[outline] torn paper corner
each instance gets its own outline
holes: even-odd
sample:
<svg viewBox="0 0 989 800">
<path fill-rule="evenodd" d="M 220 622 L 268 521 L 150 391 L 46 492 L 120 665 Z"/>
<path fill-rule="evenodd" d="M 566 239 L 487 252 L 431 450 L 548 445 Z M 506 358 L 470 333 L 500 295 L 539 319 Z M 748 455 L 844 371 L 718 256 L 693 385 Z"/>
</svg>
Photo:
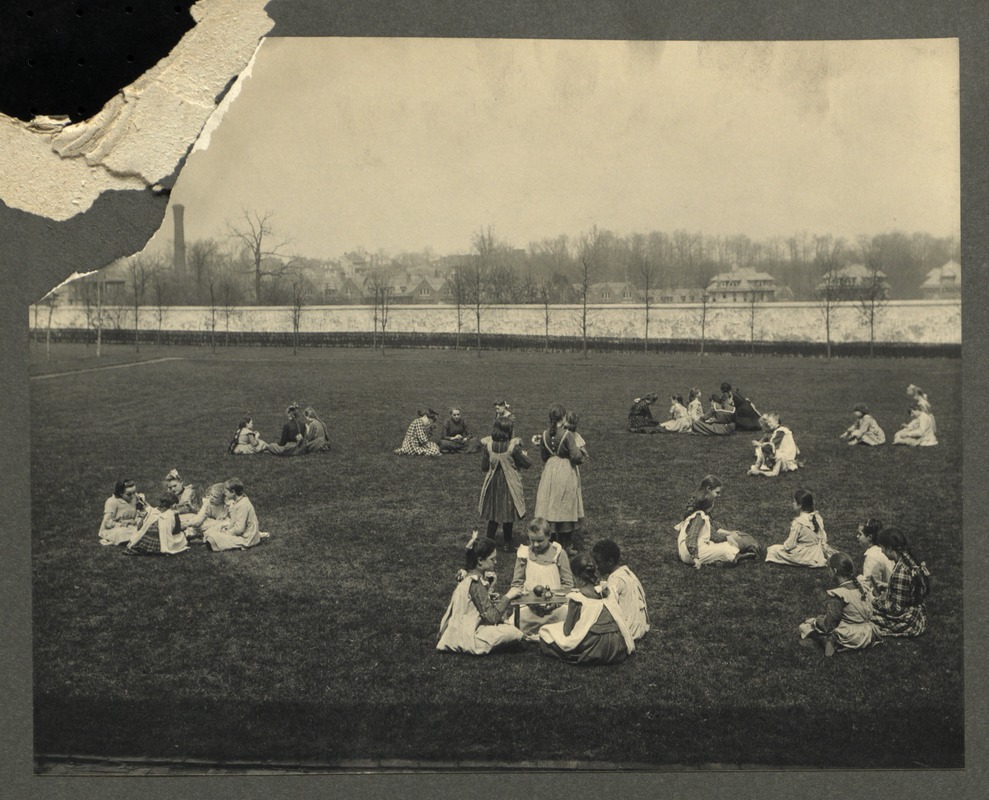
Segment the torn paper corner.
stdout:
<svg viewBox="0 0 989 800">
<path fill-rule="evenodd" d="M 95 117 L 71 126 L 61 117 L 48 117 L 27 123 L 0 114 L 0 172 L 5 179 L 0 186 L 0 199 L 9 206 L 61 221 L 87 210 L 102 192 L 125 189 L 147 189 L 169 183 L 210 119 L 209 133 L 215 128 L 229 103 L 213 115 L 231 82 L 252 62 L 259 43 L 274 25 L 263 9 L 268 0 L 200 0 L 191 11 L 197 22 L 168 55 L 129 86 L 113 97 Z"/>
</svg>

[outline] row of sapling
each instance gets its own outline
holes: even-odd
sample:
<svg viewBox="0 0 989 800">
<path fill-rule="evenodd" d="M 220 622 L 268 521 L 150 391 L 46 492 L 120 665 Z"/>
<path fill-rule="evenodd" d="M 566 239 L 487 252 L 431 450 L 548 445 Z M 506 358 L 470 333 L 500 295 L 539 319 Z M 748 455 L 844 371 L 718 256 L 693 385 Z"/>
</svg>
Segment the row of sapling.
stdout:
<svg viewBox="0 0 989 800">
<path fill-rule="evenodd" d="M 704 236 L 678 231 L 672 236 L 634 234 L 621 239 L 596 227 L 579 238 L 572 250 L 566 236 L 529 245 L 529 263 L 542 269 L 519 280 L 511 263 L 518 252 L 496 239 L 490 227 L 480 229 L 472 236 L 472 253 L 450 276 L 450 293 L 456 312 L 456 347 L 460 348 L 464 310 L 472 313 L 478 354 L 482 347 L 482 315 L 485 305 L 497 302 L 538 302 L 544 310 L 544 349 L 549 350 L 552 306 L 565 302 L 577 303 L 582 352 L 586 358 L 592 313 L 589 303 L 591 286 L 613 267 L 616 256 L 624 260 L 626 280 L 630 273 L 644 289 L 644 350 L 648 351 L 654 285 L 672 265 L 659 263 L 656 253 L 667 252 L 683 273 L 696 274 L 702 285 L 698 287 L 700 353 L 704 353 L 712 298 L 705 291 L 712 263 L 703 259 Z M 228 225 L 228 238 L 242 246 L 240 260 L 224 257 L 214 239 L 192 242 L 186 257 L 197 287 L 204 287 L 210 310 L 206 320 L 211 346 L 215 349 L 218 316 L 224 314 L 228 342 L 230 315 L 243 299 L 238 275 L 250 275 L 255 303 L 261 304 L 265 285 L 274 288 L 291 278 L 291 315 L 294 352 L 299 346 L 302 309 L 315 289 L 298 268 L 299 259 L 284 256 L 289 240 L 274 237 L 271 214 L 246 211 L 237 225 Z M 874 349 L 876 323 L 890 288 L 880 267 L 887 261 L 885 239 L 863 237 L 858 244 L 870 271 L 867 279 L 850 286 L 838 271 L 850 253 L 843 240 L 827 236 L 814 237 L 814 271 L 821 277 L 815 292 L 824 321 L 827 356 L 832 354 L 832 316 L 837 305 L 854 299 L 869 330 L 870 355 Z M 169 275 L 161 260 L 141 255 L 128 260 L 136 346 L 139 350 L 140 313 L 151 287 L 157 312 L 159 344 Z M 380 266 L 369 273 L 364 285 L 372 302 L 372 345 L 383 349 L 394 291 L 387 268 Z M 739 256 L 756 259 L 764 248 L 744 237 L 713 237 L 718 259 Z M 95 305 L 84 292 L 89 326 L 95 329 L 98 355 L 104 326 L 104 295 L 97 280 Z M 752 292 L 747 299 L 751 349 L 755 352 L 758 295 Z M 792 258 L 796 252 L 796 238 L 790 242 Z"/>
</svg>

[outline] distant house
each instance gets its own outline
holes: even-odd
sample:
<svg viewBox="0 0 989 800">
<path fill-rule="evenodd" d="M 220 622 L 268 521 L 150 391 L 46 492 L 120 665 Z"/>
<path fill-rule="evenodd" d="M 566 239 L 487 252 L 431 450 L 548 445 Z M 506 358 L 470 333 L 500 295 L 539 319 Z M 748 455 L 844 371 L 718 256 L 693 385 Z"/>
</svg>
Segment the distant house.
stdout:
<svg viewBox="0 0 989 800">
<path fill-rule="evenodd" d="M 348 276 L 342 280 L 336 289 L 335 298 L 335 303 L 352 304 L 359 304 L 363 302 L 365 294 L 364 290 L 353 278 Z"/>
<path fill-rule="evenodd" d="M 961 265 L 952 259 L 942 266 L 929 271 L 925 280 L 921 285 L 921 292 L 925 298 L 959 298 L 961 294 Z"/>
<path fill-rule="evenodd" d="M 852 264 L 831 272 L 825 273 L 822 282 L 817 285 L 818 292 L 822 291 L 829 281 L 833 281 L 832 286 L 837 287 L 841 298 L 852 300 L 870 296 L 873 288 L 877 289 L 875 297 L 884 299 L 889 297 L 890 289 L 886 273 L 878 269 L 874 271 L 870 268 L 862 264 Z"/>
<path fill-rule="evenodd" d="M 765 302 L 774 300 L 777 290 L 775 279 L 767 273 L 757 271 L 750 268 L 739 268 L 734 265 L 729 272 L 719 274 L 714 276 L 708 285 L 707 290 L 709 299 L 714 302 L 736 303 L 741 302 Z"/>
<path fill-rule="evenodd" d="M 663 288 L 655 292 L 650 291 L 653 302 L 665 304 L 682 303 L 697 303 L 702 301 L 707 290 L 699 287 L 674 287 L 672 288 Z"/>
<path fill-rule="evenodd" d="M 444 279 L 424 276 L 420 278 L 418 282 L 413 285 L 410 294 L 412 303 L 427 304 L 435 304 L 450 298 L 449 290 L 444 298 L 443 291 L 447 283 Z"/>
<path fill-rule="evenodd" d="M 606 282 L 591 284 L 588 288 L 587 302 L 600 304 L 615 303 L 634 303 L 640 301 L 642 297 L 642 292 L 628 282 Z"/>
</svg>

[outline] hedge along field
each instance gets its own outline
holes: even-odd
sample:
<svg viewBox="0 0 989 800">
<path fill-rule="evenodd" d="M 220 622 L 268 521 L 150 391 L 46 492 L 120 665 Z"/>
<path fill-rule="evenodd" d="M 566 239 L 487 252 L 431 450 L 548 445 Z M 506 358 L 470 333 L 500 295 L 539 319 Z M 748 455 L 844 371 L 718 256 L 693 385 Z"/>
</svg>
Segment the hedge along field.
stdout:
<svg viewBox="0 0 989 800">
<path fill-rule="evenodd" d="M 234 348 L 213 358 L 196 348 L 141 348 L 140 359 L 176 359 L 95 372 L 94 347 L 59 345 L 48 362 L 37 348 L 32 386 L 35 745 L 37 752 L 259 759 L 419 758 L 439 761 L 573 759 L 664 765 L 743 764 L 850 767 L 960 767 L 963 762 L 960 360 L 837 360 L 728 357 L 542 354 L 535 353 L 325 350 L 299 352 Z M 470 530 L 478 524 L 479 456 L 406 459 L 392 454 L 418 407 L 460 405 L 477 432 L 486 435 L 495 398 L 510 399 L 524 440 L 544 428 L 547 406 L 558 400 L 577 410 L 592 459 L 582 468 L 586 514 L 584 544 L 613 537 L 645 587 L 654 625 L 635 655 L 619 667 L 581 670 L 542 657 L 534 647 L 483 658 L 436 653 L 435 637 Z M 827 659 L 798 644 L 797 624 L 821 610 L 826 573 L 754 563 L 695 571 L 678 563 L 673 527 L 701 477 L 712 471 L 726 483 L 715 517 L 771 543 L 785 540 L 795 488 L 814 490 L 832 544 L 862 563 L 855 528 L 868 515 L 902 526 L 936 578 L 925 635 Z M 172 466 L 200 487 L 235 474 L 243 479 L 270 540 L 240 554 L 194 551 L 174 558 L 132 558 L 96 542 L 101 507 L 118 477 L 133 477 L 150 498 Z M 707 396 L 724 380 L 739 385 L 762 411 L 777 409 L 794 431 L 806 469 L 772 480 L 748 477 L 752 437 L 638 436 L 624 431 L 631 398 L 654 389 L 663 397 L 698 385 Z M 314 405 L 328 424 L 334 452 L 300 459 L 227 456 L 225 449 L 241 414 L 249 410 L 263 436 L 276 438 L 288 400 Z M 929 390 L 942 443 L 936 448 L 849 448 L 839 440 L 856 402 L 867 402 L 890 437 L 907 415 L 906 386 L 911 381 Z M 106 347 L 102 363 L 120 365 L 137 358 L 130 348 Z M 530 518 L 540 471 L 538 463 L 523 476 Z M 511 558 L 499 553 L 499 587 L 511 579 Z"/>
</svg>

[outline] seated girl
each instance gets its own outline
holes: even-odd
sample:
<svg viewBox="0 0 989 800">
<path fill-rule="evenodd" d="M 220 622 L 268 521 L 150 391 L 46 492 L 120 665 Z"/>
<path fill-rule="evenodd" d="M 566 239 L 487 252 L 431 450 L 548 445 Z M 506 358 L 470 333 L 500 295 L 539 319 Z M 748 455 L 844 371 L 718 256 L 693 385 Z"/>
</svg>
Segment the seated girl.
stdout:
<svg viewBox="0 0 989 800">
<path fill-rule="evenodd" d="M 566 615 L 565 620 L 545 625 L 539 631 L 540 648 L 543 655 L 557 658 L 567 663 L 588 666 L 617 664 L 625 660 L 635 649 L 634 640 L 617 602 L 606 586 L 599 586 L 599 575 L 594 561 L 588 556 L 578 555 L 574 560 L 574 574 L 577 589 L 567 595 Z"/>
<path fill-rule="evenodd" d="M 701 419 L 704 415 L 703 407 L 701 399 L 701 393 L 698 388 L 692 387 L 689 391 L 688 395 L 687 412 L 692 424 Z"/>
<path fill-rule="evenodd" d="M 254 429 L 252 417 L 246 416 L 241 419 L 230 449 L 230 454 L 259 454 L 267 451 L 268 446 Z"/>
<path fill-rule="evenodd" d="M 935 432 L 935 424 L 933 416 L 918 405 L 910 409 L 911 421 L 907 423 L 894 434 L 893 444 L 924 447 L 937 445 L 938 441 Z"/>
<path fill-rule="evenodd" d="M 725 405 L 734 408 L 736 429 L 742 431 L 759 431 L 761 426 L 759 422 L 761 415 L 748 398 L 741 394 L 737 387 L 733 387 L 727 382 L 721 385 L 722 392 L 725 399 Z"/>
<path fill-rule="evenodd" d="M 201 544 L 205 542 L 202 538 L 205 533 L 215 526 L 229 520 L 229 511 L 224 498 L 224 483 L 214 483 L 209 489 L 201 504 L 198 513 L 181 521 L 181 525 L 188 539 L 195 540 Z"/>
<path fill-rule="evenodd" d="M 924 562 L 918 561 L 909 548 L 905 535 L 898 528 L 891 527 L 881 530 L 876 538 L 877 543 L 894 565 L 886 592 L 874 600 L 872 621 L 877 625 L 880 635 L 884 637 L 913 637 L 922 634 L 926 628 L 926 612 L 924 601 L 930 590 L 930 574 Z"/>
<path fill-rule="evenodd" d="M 764 547 L 753 535 L 734 529 L 726 527 L 723 523 L 711 518 L 711 532 L 710 537 L 712 542 L 718 544 L 726 541 L 738 548 L 741 553 L 752 553 L 757 558 L 764 558 Z M 712 493 L 715 505 L 723 492 L 723 483 L 716 475 L 708 474 L 701 480 L 699 491 Z M 688 515 L 694 510 L 691 502 L 685 510 Z"/>
<path fill-rule="evenodd" d="M 565 550 L 558 542 L 551 542 L 551 525 L 544 519 L 537 517 L 530 522 L 528 528 L 528 544 L 518 547 L 512 582 L 512 586 L 522 590 L 521 594 L 531 594 L 535 586 L 544 586 L 554 591 L 574 589 L 574 582 L 569 559 Z M 533 635 L 544 625 L 551 622 L 563 622 L 566 617 L 566 607 L 535 604 L 521 607 L 519 616 L 521 629 L 524 635 Z"/>
<path fill-rule="evenodd" d="M 649 613 L 643 587 L 636 575 L 622 561 L 620 546 L 612 540 L 605 539 L 598 542 L 593 546 L 591 555 L 597 567 L 602 580 L 606 582 L 622 613 L 633 639 L 637 641 L 650 630 Z"/>
<path fill-rule="evenodd" d="M 157 507 L 150 510 L 139 529 L 131 538 L 124 552 L 129 555 L 169 555 L 181 553 L 189 549 L 186 538 L 181 531 L 181 526 L 175 509 L 178 499 L 173 492 L 167 491 L 160 497 Z"/>
<path fill-rule="evenodd" d="M 416 419 L 412 421 L 408 428 L 401 446 L 394 451 L 395 454 L 404 455 L 439 456 L 441 452 L 439 446 L 434 442 L 430 440 L 438 415 L 434 410 L 428 409 L 424 411 L 420 410 Z"/>
<path fill-rule="evenodd" d="M 651 392 L 640 398 L 635 398 L 628 414 L 628 430 L 634 433 L 655 433 L 660 423 L 652 415 L 650 406 L 658 400 L 658 394 Z"/>
<path fill-rule="evenodd" d="M 493 591 L 497 561 L 497 546 L 491 538 L 479 538 L 475 530 L 466 548 L 466 573 L 461 577 L 440 624 L 437 650 L 483 655 L 495 649 L 520 642 L 523 637 L 522 632 L 506 620 L 510 612 L 510 601 L 523 593 L 522 587 L 511 586 L 503 597 Z"/>
<path fill-rule="evenodd" d="M 677 549 L 682 562 L 700 569 L 703 565 L 724 562 L 734 564 L 746 558 L 753 558 L 756 554 L 749 548 L 744 552 L 730 541 L 712 542 L 712 524 L 709 514 L 715 503 L 715 495 L 703 489 L 696 496 L 687 515 L 675 528 L 678 532 Z"/>
<path fill-rule="evenodd" d="M 204 534 L 203 538 L 213 551 L 222 551 L 234 549 L 244 549 L 258 545 L 267 535 L 260 531 L 256 512 L 250 500 L 244 492 L 245 487 L 239 478 L 231 478 L 224 483 L 224 496 L 229 508 L 229 518 L 209 528 Z"/>
<path fill-rule="evenodd" d="M 660 427 L 666 432 L 679 433 L 690 433 L 692 426 L 692 421 L 690 417 L 681 395 L 675 395 L 671 396 L 672 404 L 669 412 L 670 416 L 669 420 L 661 423 Z"/>
<path fill-rule="evenodd" d="M 812 493 L 799 488 L 793 495 L 793 509 L 798 512 L 791 524 L 789 536 L 784 543 L 768 546 L 765 562 L 796 566 L 818 568 L 827 566 L 828 558 L 837 551 L 829 546 L 822 516 L 814 508 L 814 499 Z"/>
<path fill-rule="evenodd" d="M 305 408 L 303 413 L 305 421 L 305 434 L 300 446 L 300 455 L 331 451 L 325 424 L 312 406 Z"/>
<path fill-rule="evenodd" d="M 735 433 L 734 409 L 722 406 L 721 395 L 712 394 L 710 398 L 711 406 L 709 412 L 700 419 L 692 422 L 691 433 L 696 435 L 719 436 L 726 436 Z"/>
<path fill-rule="evenodd" d="M 796 459 L 800 452 L 789 428 L 781 424 L 779 416 L 776 412 L 770 412 L 761 417 L 761 424 L 766 432 L 762 439 L 753 441 L 755 448 L 756 462 L 750 468 L 747 474 L 774 477 L 783 472 L 795 471 L 800 466 Z"/>
<path fill-rule="evenodd" d="M 868 407 L 864 404 L 859 403 L 854 406 L 853 413 L 856 421 L 839 437 L 849 445 L 864 444 L 862 445 L 876 446 L 884 444 L 886 440 L 885 433 L 874 418 L 869 414 Z"/>
<path fill-rule="evenodd" d="M 837 651 L 863 649 L 882 642 L 877 626 L 871 621 L 872 607 L 872 592 L 855 577 L 854 566 L 850 557 L 837 551 L 829 557 L 827 565 L 835 586 L 827 591 L 824 615 L 809 618 L 799 626 L 801 638 L 823 643 L 825 656 L 831 657 Z"/>
<path fill-rule="evenodd" d="M 127 544 L 136 532 L 146 513 L 144 497 L 138 494 L 134 480 L 125 479 L 117 482 L 112 496 L 105 501 L 99 532 L 100 544 L 105 545 Z"/>
<path fill-rule="evenodd" d="M 180 521 L 188 520 L 199 511 L 201 503 L 198 493 L 192 484 L 184 484 L 182 478 L 176 469 L 171 469 L 164 479 L 166 491 L 174 493 L 178 500 L 173 510 L 179 517 Z"/>
<path fill-rule="evenodd" d="M 876 542 L 876 538 L 882 529 L 882 523 L 877 519 L 871 518 L 859 526 L 856 538 L 859 544 L 865 548 L 863 567 L 858 579 L 870 588 L 874 596 L 878 596 L 884 592 L 888 584 L 894 565 Z"/>
</svg>

